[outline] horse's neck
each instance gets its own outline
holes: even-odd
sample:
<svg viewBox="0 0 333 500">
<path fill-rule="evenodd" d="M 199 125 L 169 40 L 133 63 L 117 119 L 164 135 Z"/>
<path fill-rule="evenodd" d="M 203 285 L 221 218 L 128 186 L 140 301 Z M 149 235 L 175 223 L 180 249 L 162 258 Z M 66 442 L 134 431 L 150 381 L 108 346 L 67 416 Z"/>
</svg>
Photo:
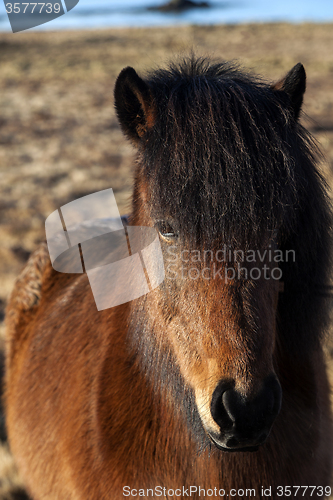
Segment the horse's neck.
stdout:
<svg viewBox="0 0 333 500">
<path fill-rule="evenodd" d="M 143 467 L 152 474 L 173 477 L 175 468 L 179 468 L 179 462 L 182 461 L 185 469 L 193 469 L 193 458 L 196 454 L 195 444 L 191 440 L 180 404 L 161 381 L 152 379 L 157 374 L 153 367 L 154 359 L 143 359 L 150 354 L 138 337 L 143 334 L 148 338 L 147 323 L 145 332 L 140 332 L 136 329 L 144 326 L 143 318 L 138 318 L 137 325 L 129 321 L 130 310 L 127 305 L 118 309 L 113 318 L 108 345 L 103 356 L 96 395 L 95 406 L 96 422 L 99 436 L 98 441 L 101 454 L 108 460 L 113 462 L 118 457 L 123 457 L 125 461 L 131 456 L 131 461 L 122 480 L 132 480 Z M 147 475 L 147 486 L 150 481 Z M 183 478 L 179 477 L 180 485 Z"/>
</svg>

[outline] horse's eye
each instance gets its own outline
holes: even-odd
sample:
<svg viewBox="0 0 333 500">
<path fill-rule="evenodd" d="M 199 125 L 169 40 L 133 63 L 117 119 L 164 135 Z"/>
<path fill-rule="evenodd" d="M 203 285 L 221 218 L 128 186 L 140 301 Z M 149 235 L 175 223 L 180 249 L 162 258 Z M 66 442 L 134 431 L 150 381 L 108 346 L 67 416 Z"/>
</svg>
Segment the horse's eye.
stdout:
<svg viewBox="0 0 333 500">
<path fill-rule="evenodd" d="M 165 239 L 170 240 L 176 238 L 177 238 L 178 234 L 177 233 L 170 224 L 166 221 L 161 220 L 156 223 L 156 226 L 161 236 Z"/>
</svg>

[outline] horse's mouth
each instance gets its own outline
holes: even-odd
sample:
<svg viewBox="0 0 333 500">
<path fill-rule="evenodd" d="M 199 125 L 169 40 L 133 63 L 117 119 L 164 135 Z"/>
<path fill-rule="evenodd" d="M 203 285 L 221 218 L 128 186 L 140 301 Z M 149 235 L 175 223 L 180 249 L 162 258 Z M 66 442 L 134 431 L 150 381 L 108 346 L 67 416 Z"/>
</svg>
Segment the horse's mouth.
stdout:
<svg viewBox="0 0 333 500">
<path fill-rule="evenodd" d="M 231 453 L 232 452 L 254 452 L 258 451 L 259 447 L 262 443 L 256 445 L 242 446 L 227 447 L 225 446 L 220 442 L 214 438 L 213 438 L 211 434 L 208 433 L 208 435 L 213 444 L 220 450 L 222 451 Z"/>
</svg>

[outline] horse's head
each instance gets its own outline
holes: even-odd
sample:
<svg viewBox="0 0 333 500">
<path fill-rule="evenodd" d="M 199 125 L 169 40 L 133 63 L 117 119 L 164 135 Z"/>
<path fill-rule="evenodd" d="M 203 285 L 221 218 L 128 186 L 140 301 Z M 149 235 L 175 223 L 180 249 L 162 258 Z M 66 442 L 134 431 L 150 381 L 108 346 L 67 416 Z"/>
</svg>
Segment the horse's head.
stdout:
<svg viewBox="0 0 333 500">
<path fill-rule="evenodd" d="M 191 59 L 177 67 L 156 72 L 143 81 L 132 68 L 125 68 L 118 77 L 115 90 L 116 109 L 123 130 L 139 149 L 135 181 L 132 224 L 154 227 L 159 231 L 164 260 L 166 277 L 163 284 L 145 299 L 146 323 L 154 334 L 159 354 L 176 364 L 186 387 L 192 389 L 203 428 L 218 448 L 229 451 L 254 450 L 265 441 L 281 406 L 281 388 L 276 374 L 277 308 L 284 267 L 294 264 L 295 253 L 286 254 L 286 245 L 297 226 L 297 210 L 301 210 L 304 174 L 297 165 L 307 157 L 300 144 L 297 122 L 305 89 L 305 73 L 302 65 L 295 66 L 283 80 L 272 86 L 263 84 L 227 64 L 210 65 L 204 61 Z"/>
</svg>

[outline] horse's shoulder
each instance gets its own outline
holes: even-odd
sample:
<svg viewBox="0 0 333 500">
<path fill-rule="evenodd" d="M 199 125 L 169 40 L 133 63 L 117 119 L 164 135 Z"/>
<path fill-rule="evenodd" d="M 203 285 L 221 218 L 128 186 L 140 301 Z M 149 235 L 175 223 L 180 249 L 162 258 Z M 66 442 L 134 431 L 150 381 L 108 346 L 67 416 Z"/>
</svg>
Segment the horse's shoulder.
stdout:
<svg viewBox="0 0 333 500">
<path fill-rule="evenodd" d="M 6 335 L 7 353 L 10 360 L 13 343 L 16 341 L 22 326 L 28 322 L 38 309 L 42 294 L 42 287 L 52 269 L 48 251 L 46 243 L 43 243 L 33 252 L 24 268 L 17 279 L 10 297 L 6 312 Z"/>
</svg>

